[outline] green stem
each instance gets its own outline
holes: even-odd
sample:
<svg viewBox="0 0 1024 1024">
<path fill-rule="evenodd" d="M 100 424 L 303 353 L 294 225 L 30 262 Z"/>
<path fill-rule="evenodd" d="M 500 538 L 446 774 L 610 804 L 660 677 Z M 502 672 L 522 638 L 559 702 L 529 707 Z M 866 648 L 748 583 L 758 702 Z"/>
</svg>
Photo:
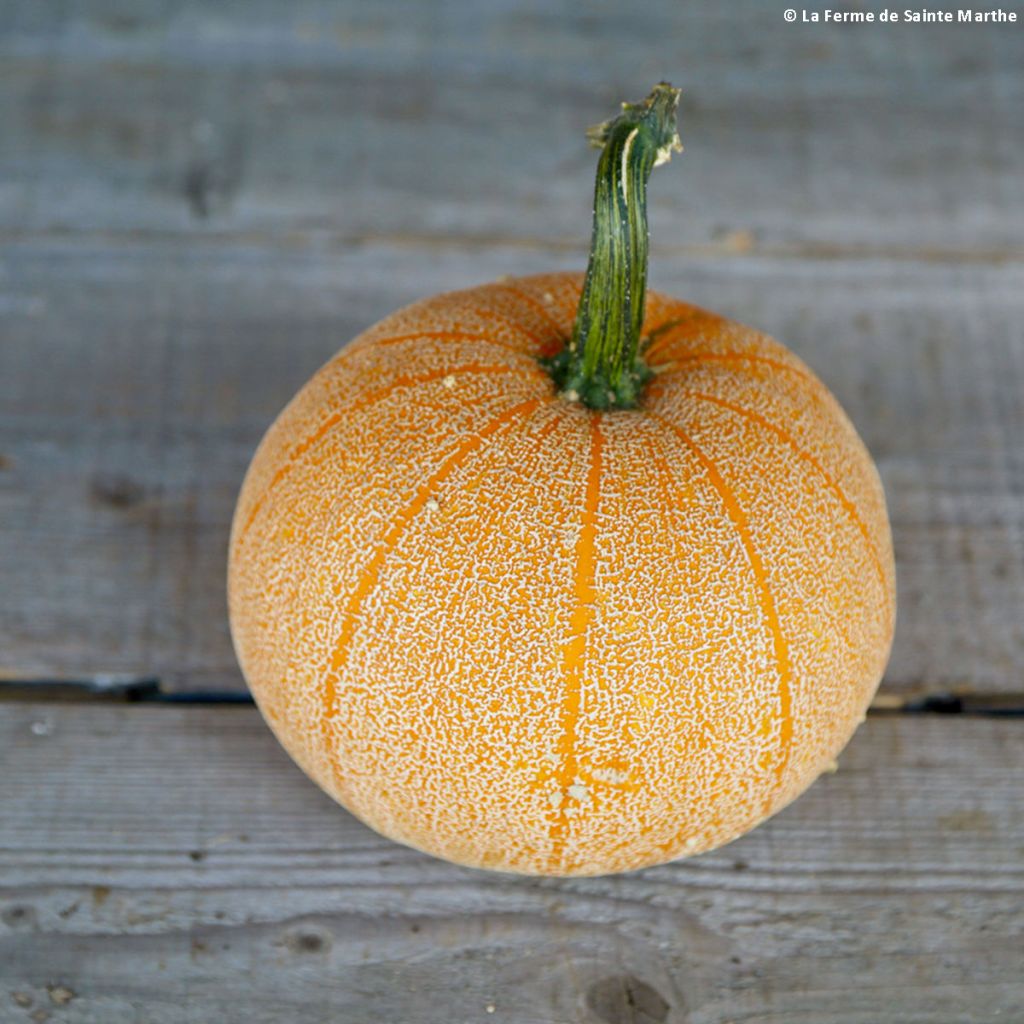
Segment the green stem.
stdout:
<svg viewBox="0 0 1024 1024">
<path fill-rule="evenodd" d="M 646 189 L 651 170 L 681 148 L 676 128 L 676 110 L 680 91 L 660 82 L 643 102 L 623 105 L 622 113 L 588 132 L 592 144 L 602 148 L 596 177 L 590 258 L 571 340 L 564 350 L 546 362 L 563 395 L 594 409 L 633 408 L 638 404 L 643 385 L 652 375 L 638 351 L 643 320 L 648 256 Z"/>
</svg>

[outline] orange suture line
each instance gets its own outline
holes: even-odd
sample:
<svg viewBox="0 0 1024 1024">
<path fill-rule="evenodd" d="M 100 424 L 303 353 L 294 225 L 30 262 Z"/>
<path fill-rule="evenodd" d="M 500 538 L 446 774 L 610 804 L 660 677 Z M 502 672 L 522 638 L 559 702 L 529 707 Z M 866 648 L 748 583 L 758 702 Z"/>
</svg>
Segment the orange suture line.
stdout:
<svg viewBox="0 0 1024 1024">
<path fill-rule="evenodd" d="M 544 440 L 555 430 L 564 417 L 561 415 L 555 415 L 538 433 L 536 437 L 537 442 Z"/>
<path fill-rule="evenodd" d="M 701 351 L 673 357 L 664 370 L 657 371 L 660 377 L 674 376 L 676 363 L 696 363 L 701 364 L 719 362 L 729 364 L 733 364 L 746 362 L 765 365 L 790 373 L 813 384 L 817 383 L 811 375 L 797 367 L 778 360 L 746 353 L 734 352 L 714 352 Z"/>
<path fill-rule="evenodd" d="M 580 707 L 587 631 L 593 619 L 597 595 L 594 585 L 596 557 L 597 511 L 599 502 L 602 467 L 603 438 L 598 414 L 590 414 L 590 458 L 580 530 L 576 546 L 575 586 L 576 606 L 570 622 L 570 638 L 563 648 L 562 657 L 565 686 L 560 727 L 561 731 L 557 753 L 560 764 L 557 776 L 561 799 L 550 833 L 553 842 L 552 867 L 556 869 L 561 865 L 569 822 L 567 811 L 568 790 L 574 783 L 577 774 L 576 731 Z"/>
<path fill-rule="evenodd" d="M 419 331 L 380 338 L 368 338 L 365 343 L 367 347 L 379 346 L 384 347 L 409 341 L 420 340 L 487 341 L 495 340 L 486 335 L 454 330 L 438 330 L 436 331 Z M 364 351 L 361 346 L 358 351 Z"/>
<path fill-rule="evenodd" d="M 663 335 L 686 323 L 709 316 L 705 310 L 694 309 L 685 316 L 670 318 L 649 331 L 646 335 L 646 346 L 643 353 L 648 356 L 653 355 L 663 346 L 658 340 Z"/>
<path fill-rule="evenodd" d="M 360 354 L 365 352 L 367 348 L 377 345 L 384 347 L 408 341 L 422 339 L 451 339 L 463 341 L 489 341 L 489 336 L 446 330 L 444 331 L 420 331 L 380 338 L 359 338 L 346 345 L 329 360 L 325 367 L 337 368 L 350 363 Z"/>
<path fill-rule="evenodd" d="M 659 488 L 666 508 L 672 508 L 675 503 L 672 499 L 672 491 L 676 491 L 677 501 L 679 492 L 672 470 L 665 455 L 663 446 L 651 444 L 651 459 L 659 475 Z M 688 840 L 700 840 L 701 832 L 696 830 L 692 822 L 688 821 L 683 828 L 675 833 L 670 839 L 656 844 L 658 849 L 674 855 L 684 848 L 683 844 Z M 721 764 L 713 770 L 710 779 L 705 779 L 704 785 L 713 790 L 718 786 L 725 772 L 725 768 Z M 696 738 L 696 745 L 699 751 L 706 751 L 714 742 L 705 732 Z"/>
<path fill-rule="evenodd" d="M 491 319 L 499 321 L 507 325 L 515 332 L 521 335 L 537 348 L 541 348 L 546 342 L 511 318 L 494 311 L 488 310 L 474 305 L 466 307 L 476 315 L 486 319 Z M 504 342 L 497 342 L 521 354 L 529 354 L 522 349 Z"/>
<path fill-rule="evenodd" d="M 884 570 L 867 526 L 856 507 L 843 490 L 839 484 L 816 458 L 800 446 L 790 433 L 757 412 L 713 395 L 697 391 L 683 391 L 683 395 L 720 406 L 747 418 L 773 433 L 785 442 L 797 456 L 808 463 L 822 478 L 833 492 L 848 515 L 858 528 L 864 539 L 869 555 L 882 586 L 888 615 L 890 610 Z"/>
<path fill-rule="evenodd" d="M 330 732 L 331 725 L 337 714 L 338 683 L 350 651 L 362 604 L 377 583 L 380 571 L 388 555 L 392 553 L 406 530 L 440 485 L 491 437 L 517 420 L 528 418 L 545 400 L 536 398 L 519 403 L 506 410 L 460 444 L 419 487 L 413 500 L 394 517 L 362 571 L 344 609 L 341 627 L 329 669 L 324 679 L 322 701 L 325 711 L 321 725 L 321 736 L 334 776 L 341 781 L 341 770 Z"/>
<path fill-rule="evenodd" d="M 422 374 L 398 377 L 386 386 L 367 393 L 363 398 L 328 416 L 314 432 L 294 446 L 284 462 L 275 473 L 255 502 L 235 541 L 235 546 L 240 545 L 272 490 L 291 470 L 297 461 L 328 434 L 340 422 L 370 405 L 387 398 L 399 389 L 433 382 L 449 376 L 502 373 L 522 375 L 525 371 L 515 367 L 496 365 L 466 364 L 458 367 L 433 370 Z M 544 372 L 538 368 L 537 373 Z"/>
<path fill-rule="evenodd" d="M 651 413 L 652 417 L 678 436 L 701 465 L 718 495 L 742 545 L 757 585 L 759 601 L 771 640 L 779 678 L 778 694 L 780 727 L 779 743 L 780 755 L 775 771 L 776 787 L 780 785 L 788 762 L 793 729 L 791 701 L 792 670 L 788 644 L 781 628 L 775 603 L 762 558 L 754 544 L 747 515 L 714 463 L 700 447 L 679 427 L 659 414 Z"/>
<path fill-rule="evenodd" d="M 674 507 L 673 495 L 670 485 L 673 480 L 672 471 L 660 447 L 651 442 L 650 449 L 650 459 L 657 475 L 659 493 L 665 509 L 670 510 Z M 688 823 L 684 835 L 675 837 L 672 841 L 660 844 L 660 848 L 676 850 L 680 847 L 681 843 L 693 833 L 693 826 Z M 701 749 L 707 745 L 705 740 L 702 736 L 698 742 Z M 643 835 L 649 834 L 650 826 L 643 828 Z"/>
<path fill-rule="evenodd" d="M 502 283 L 494 283 L 491 287 L 505 291 L 517 297 L 537 310 L 549 321 L 559 338 L 565 338 L 560 325 L 548 309 L 531 295 L 511 285 Z"/>
<path fill-rule="evenodd" d="M 505 349 L 521 356 L 529 358 L 530 354 L 521 348 L 500 339 L 487 335 L 463 332 L 451 331 L 418 332 L 410 334 L 393 336 L 381 339 L 368 339 L 367 346 L 371 348 L 375 346 L 385 347 L 409 341 L 428 340 L 477 341 Z"/>
</svg>

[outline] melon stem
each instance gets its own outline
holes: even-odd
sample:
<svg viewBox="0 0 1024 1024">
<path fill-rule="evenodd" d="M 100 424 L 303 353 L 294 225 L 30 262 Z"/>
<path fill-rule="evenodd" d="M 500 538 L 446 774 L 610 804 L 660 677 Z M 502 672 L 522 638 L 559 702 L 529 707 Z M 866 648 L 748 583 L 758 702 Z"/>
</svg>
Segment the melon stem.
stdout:
<svg viewBox="0 0 1024 1024">
<path fill-rule="evenodd" d="M 636 104 L 623 103 L 621 113 L 587 132 L 592 144 L 602 150 L 597 169 L 594 197 L 592 239 L 588 266 L 571 339 L 564 349 L 544 363 L 564 396 L 597 410 L 635 408 L 651 372 L 640 353 L 640 337 L 644 316 L 648 256 L 647 185 L 652 168 L 669 160 L 673 152 L 682 150 L 675 121 L 680 90 L 659 82 L 646 99 Z"/>
</svg>

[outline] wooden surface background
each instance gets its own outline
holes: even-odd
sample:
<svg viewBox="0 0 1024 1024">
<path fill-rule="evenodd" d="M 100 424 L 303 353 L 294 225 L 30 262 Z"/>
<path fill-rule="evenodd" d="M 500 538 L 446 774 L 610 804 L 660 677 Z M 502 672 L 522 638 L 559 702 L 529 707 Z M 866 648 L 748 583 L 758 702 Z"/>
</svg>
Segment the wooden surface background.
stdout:
<svg viewBox="0 0 1024 1024">
<path fill-rule="evenodd" d="M 244 689 L 231 652 L 224 606 L 225 539 L 240 478 L 262 431 L 300 384 L 356 332 L 410 299 L 511 273 L 584 266 L 594 160 L 581 131 L 664 76 L 685 89 L 679 128 L 687 151 L 652 182 L 653 286 L 767 329 L 804 357 L 840 398 L 877 459 L 891 506 L 900 583 L 897 639 L 881 702 L 891 707 L 954 693 L 972 707 L 1024 708 L 1024 26 L 786 25 L 782 3 L 529 3 L 518 0 L 251 0 L 213 4 L 192 0 L 6 0 L 0 17 L 0 680 L 0 961 L 0 1022 L 441 1021 L 875 1024 L 1024 1021 L 1024 720 L 874 714 L 832 776 L 756 833 L 717 853 L 636 875 L 584 882 L 531 881 L 456 870 L 380 840 L 333 807 L 285 761 L 252 708 L 28 702 L 32 682 L 153 680 L 184 701 Z"/>
</svg>

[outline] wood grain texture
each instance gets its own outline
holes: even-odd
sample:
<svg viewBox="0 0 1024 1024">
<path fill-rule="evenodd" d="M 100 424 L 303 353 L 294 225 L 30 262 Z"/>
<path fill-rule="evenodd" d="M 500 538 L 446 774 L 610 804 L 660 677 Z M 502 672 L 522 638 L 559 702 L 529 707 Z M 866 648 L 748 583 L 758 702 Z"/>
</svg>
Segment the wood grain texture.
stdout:
<svg viewBox="0 0 1024 1024">
<path fill-rule="evenodd" d="M 16 993 L 69 1024 L 146 1022 L 405 1021 L 609 1022 L 851 1024 L 896 1020 L 925 1024 L 1011 1020 L 1024 1002 L 1024 810 L 1021 724 L 1012 720 L 871 717 L 838 768 L 765 826 L 718 852 L 655 869 L 603 879 L 538 881 L 455 868 L 380 839 L 330 802 L 292 766 L 253 709 L 89 708 L 8 704 L 0 707 L 0 763 L 4 776 L 0 838 L 0 1021 L 29 1021 Z M 47 988 L 74 994 L 57 1008 Z M 624 985 L 648 1015 L 631 1012 Z"/>
<path fill-rule="evenodd" d="M 262 431 L 302 381 L 355 332 L 409 299 L 506 273 L 583 266 L 593 166 L 581 129 L 665 75 L 685 87 L 681 124 L 688 151 L 652 187 L 655 284 L 774 333 L 810 361 L 847 407 L 881 465 L 896 522 L 901 617 L 887 688 L 904 693 L 953 687 L 1018 692 L 1024 652 L 1021 291 L 1024 242 L 1019 111 L 1024 93 L 1024 34 L 998 26 L 786 26 L 779 11 L 753 0 L 718 8 L 656 0 L 624 17 L 619 6 L 547 7 L 467 0 L 435 5 L 402 0 L 370 5 L 270 0 L 215 10 L 197 0 L 46 4 L 17 0 L 0 9 L 0 316 L 0 672 L 14 677 L 156 675 L 176 689 L 240 684 L 227 636 L 222 583 L 226 529 L 241 473 Z"/>
<path fill-rule="evenodd" d="M 1024 103 L 1024 35 L 1011 26 L 787 25 L 779 8 L 752 0 L 717 6 L 650 0 L 628 12 L 607 0 L 587 4 L 390 0 L 369 4 L 277 0 L 213 7 L 198 0 L 50 4 L 13 0 L 0 12 L 0 80 L 6 100 L 0 111 L 0 225 L 15 231 L 339 232 L 348 237 L 512 238 L 575 245 L 588 223 L 594 158 L 582 143 L 582 128 L 607 117 L 621 99 L 639 99 L 659 77 L 683 87 L 682 128 L 687 173 L 654 188 L 652 220 L 675 245 L 703 245 L 731 228 L 752 231 L 763 246 L 880 249 L 915 255 L 1022 255 L 1024 211 L 1019 111 Z"/>
<path fill-rule="evenodd" d="M 880 463 L 895 518 L 901 613 L 887 688 L 903 693 L 952 688 L 1019 692 L 1024 651 L 1024 503 L 1021 498 L 1024 206 L 1018 114 L 1024 94 L 1024 34 L 998 26 L 786 26 L 780 12 L 753 0 L 720 8 L 654 0 L 625 18 L 617 5 L 542 8 L 499 0 L 365 4 L 270 0 L 215 10 L 197 0 L 46 4 L 17 0 L 0 9 L 0 576 L 0 673 L 21 677 L 158 676 L 175 689 L 241 684 L 228 640 L 222 587 L 226 529 L 242 471 L 262 431 L 307 375 L 357 331 L 410 298 L 508 273 L 583 266 L 594 159 L 580 131 L 662 75 L 685 87 L 681 123 L 687 150 L 653 185 L 654 284 L 772 332 L 809 360 L 846 406 Z"/>
<path fill-rule="evenodd" d="M 49 239 L 10 244 L 3 255 L 0 300 L 6 311 L 0 357 L 0 619 L 0 666 L 8 676 L 71 677 L 109 673 L 156 675 L 178 690 L 241 684 L 228 637 L 224 590 L 227 532 L 242 473 L 265 427 L 312 372 L 364 326 L 416 297 L 512 273 L 583 266 L 584 254 L 499 246 L 289 246 L 219 240 Z M 881 468 L 894 525 L 899 591 L 897 637 L 885 688 L 902 694 L 961 688 L 1020 693 L 1024 646 L 1024 367 L 1024 266 L 843 259 L 828 261 L 748 257 L 711 260 L 655 252 L 654 286 L 773 333 L 812 365 L 848 411 Z"/>
</svg>

